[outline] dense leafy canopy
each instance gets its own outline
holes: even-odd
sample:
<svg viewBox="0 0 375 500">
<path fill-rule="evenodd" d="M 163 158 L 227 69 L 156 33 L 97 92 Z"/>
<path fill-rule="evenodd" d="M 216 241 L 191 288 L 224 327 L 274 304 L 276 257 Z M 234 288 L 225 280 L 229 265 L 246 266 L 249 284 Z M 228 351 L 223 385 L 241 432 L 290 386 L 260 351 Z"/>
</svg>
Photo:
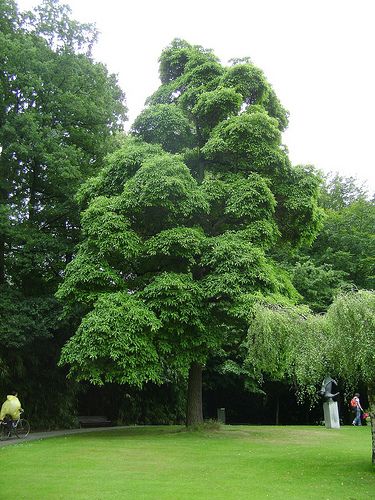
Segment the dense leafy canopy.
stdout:
<svg viewBox="0 0 375 500">
<path fill-rule="evenodd" d="M 327 319 L 332 352 L 331 359 L 332 369 L 344 380 L 354 386 L 361 381 L 373 385 L 375 380 L 375 295 L 373 291 L 362 290 L 340 295 L 328 310 Z"/>
<path fill-rule="evenodd" d="M 66 20 L 66 9 L 55 2 L 46 2 L 38 8 L 38 16 L 24 19 L 20 16 L 16 27 L 9 33 L 1 33 L 0 56 L 2 63 L 1 93 L 3 100 L 0 110 L 1 178 L 1 199 L 2 211 L 8 221 L 5 228 L 8 237 L 2 243 L 2 255 L 0 275 L 19 280 L 27 293 L 37 293 L 38 287 L 48 285 L 46 274 L 59 273 L 64 262 L 63 257 L 70 253 L 77 238 L 78 214 L 74 198 L 76 190 L 84 178 L 93 173 L 108 150 L 108 136 L 117 129 L 125 111 L 122 104 L 123 95 L 116 82 L 103 65 L 93 62 L 86 55 L 73 52 L 72 47 L 78 42 L 82 45 L 87 36 L 87 28 L 73 22 L 72 27 Z M 60 43 L 57 51 L 50 44 L 57 37 Z M 60 26 L 68 31 L 64 34 L 60 33 Z M 39 36 L 42 31 L 47 37 Z M 32 274 L 32 279 L 25 276 Z"/>
<path fill-rule="evenodd" d="M 375 262 L 374 257 L 374 229 L 375 225 L 374 212 L 375 205 L 374 200 L 370 200 L 367 191 L 352 178 L 345 179 L 337 175 L 326 177 L 322 186 L 319 201 L 324 208 L 324 218 L 323 225 L 314 242 L 310 245 L 303 244 L 297 249 L 279 247 L 273 253 L 274 257 L 286 268 L 291 275 L 294 286 L 302 296 L 305 303 L 315 312 L 325 312 L 339 292 L 355 288 L 374 289 Z"/>
<path fill-rule="evenodd" d="M 57 322 L 61 308 L 54 296 L 56 288 L 80 238 L 79 208 L 75 199 L 77 190 L 83 181 L 97 171 L 107 153 L 114 148 L 116 132 L 120 130 L 125 114 L 124 96 L 114 76 L 109 74 L 105 66 L 92 60 L 89 53 L 97 35 L 93 26 L 79 23 L 71 19 L 69 8 L 60 4 L 55 0 L 46 0 L 32 12 L 20 13 L 12 0 L 1 0 L 0 5 L 0 150 L 0 266 L 1 356 L 3 365 L 1 385 L 9 381 L 4 374 L 15 377 L 14 384 L 19 381 L 25 397 L 30 394 L 34 372 L 36 381 L 41 359 L 52 366 L 50 376 L 60 386 L 64 376 L 57 375 L 56 358 L 60 346 L 68 333 L 64 324 Z M 22 367 L 29 366 L 28 377 L 20 376 L 21 370 L 15 371 L 15 366 Z M 9 347 L 16 348 L 10 354 Z M 56 395 L 60 392 L 56 385 Z M 38 404 L 36 395 L 34 405 Z"/>
<path fill-rule="evenodd" d="M 350 281 L 360 288 L 375 289 L 375 203 L 364 199 L 360 199 L 339 211 L 330 211 L 321 232 L 312 249 L 314 257 L 319 264 L 325 263 L 330 264 L 336 269 L 346 273 Z"/>
<path fill-rule="evenodd" d="M 286 124 L 286 115 L 261 71 L 248 63 L 227 68 L 221 65 L 212 52 L 176 39 L 162 54 L 160 60 L 161 86 L 148 101 L 148 105 L 134 123 L 131 133 L 138 138 L 128 138 L 122 147 L 107 158 L 104 169 L 81 188 L 79 197 L 88 206 L 81 216 L 85 239 L 72 262 L 68 265 L 64 282 L 57 293 L 69 312 L 78 301 L 88 308 L 78 331 L 64 347 L 61 362 L 69 364 L 73 375 L 101 384 L 107 380 L 139 385 L 150 380 L 156 382 L 167 381 L 205 363 L 207 359 L 246 334 L 247 308 L 254 296 L 283 296 L 292 303 L 298 296 L 288 277 L 269 256 L 274 245 L 288 242 L 294 246 L 313 238 L 321 221 L 317 203 L 319 179 L 309 168 L 292 167 L 282 145 L 280 131 Z M 136 354 L 144 345 L 144 356 Z"/>
</svg>

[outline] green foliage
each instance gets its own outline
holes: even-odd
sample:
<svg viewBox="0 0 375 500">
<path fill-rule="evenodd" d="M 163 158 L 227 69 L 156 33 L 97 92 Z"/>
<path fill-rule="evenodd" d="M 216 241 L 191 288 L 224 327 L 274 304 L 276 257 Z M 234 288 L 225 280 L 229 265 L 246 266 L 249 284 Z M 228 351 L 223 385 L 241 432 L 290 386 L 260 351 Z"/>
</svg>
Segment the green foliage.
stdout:
<svg viewBox="0 0 375 500">
<path fill-rule="evenodd" d="M 332 371 L 346 382 L 348 388 L 358 387 L 359 382 L 364 382 L 367 386 L 372 433 L 372 463 L 375 464 L 375 295 L 374 291 L 361 290 L 340 295 L 330 307 L 326 315 L 329 335 L 329 351 L 331 361 Z"/>
<path fill-rule="evenodd" d="M 276 206 L 276 202 L 266 180 L 257 174 L 251 174 L 246 178 L 240 178 L 231 183 L 230 188 L 229 196 L 226 202 L 225 212 L 242 221 L 246 225 L 251 222 L 271 220 Z"/>
<path fill-rule="evenodd" d="M 97 197 L 83 213 L 81 219 L 83 232 L 87 239 L 88 245 L 92 253 L 94 248 L 99 258 L 106 258 L 110 261 L 120 259 L 122 264 L 123 261 L 130 261 L 137 257 L 140 252 L 141 241 L 136 232 L 131 229 L 131 225 L 128 219 L 122 214 L 122 199 L 114 197 L 110 199 L 103 197 Z"/>
<path fill-rule="evenodd" d="M 15 0 L 0 0 L 0 10 L 1 14 L 0 19 L 0 32 L 5 33 L 13 32 L 16 26 L 17 20 L 17 6 Z"/>
<path fill-rule="evenodd" d="M 149 308 L 141 301 L 126 292 L 120 292 L 100 295 L 93 309 L 83 320 L 77 332 L 63 348 L 60 364 L 68 363 L 71 367 L 70 374 L 76 376 L 78 380 L 88 380 L 93 383 L 101 385 L 105 382 L 117 382 L 140 386 L 147 381 L 161 382 L 162 366 L 159 362 L 158 354 L 153 341 L 155 333 L 161 324 Z"/>
<path fill-rule="evenodd" d="M 320 179 L 316 174 L 314 170 L 309 167 L 298 166 L 291 168 L 285 169 L 282 175 L 282 182 L 280 177 L 276 176 L 272 187 L 277 203 L 276 214 L 279 225 L 284 241 L 289 241 L 292 245 L 311 244 L 322 227 L 324 219 L 324 213 L 317 203 L 319 193 Z"/>
<path fill-rule="evenodd" d="M 150 107 L 148 112 L 152 113 L 152 104 L 163 103 L 165 107 L 182 110 L 186 117 L 191 119 L 196 132 L 198 148 L 190 152 L 184 152 L 184 158 L 194 176 L 202 183 L 209 172 L 240 172 L 245 175 L 255 172 L 271 180 L 270 188 L 277 202 L 276 215 L 284 240 L 298 244 L 312 241 L 321 224 L 322 214 L 317 208 L 318 188 L 321 180 L 308 168 L 292 168 L 281 142 L 280 131 L 287 126 L 287 114 L 261 71 L 248 61 L 236 61 L 231 68 L 221 68 L 212 52 L 176 39 L 162 52 L 160 69 L 162 85 L 149 100 Z M 149 127 L 153 130 L 153 119 L 149 119 Z M 147 130 L 147 120 L 142 124 Z"/>
<path fill-rule="evenodd" d="M 325 312 L 338 292 L 346 287 L 350 286 L 345 279 L 347 275 L 344 272 L 333 269 L 332 265 L 327 264 L 317 265 L 311 260 L 302 260 L 295 265 L 291 270 L 292 280 L 294 286 L 303 297 L 305 301 L 314 312 Z"/>
<path fill-rule="evenodd" d="M 132 126 L 132 133 L 146 142 L 159 144 L 167 151 L 173 153 L 180 151 L 184 148 L 192 145 L 194 141 L 191 124 L 188 119 L 184 115 L 181 109 L 176 107 L 172 107 L 167 104 L 157 104 L 147 108 L 137 117 Z"/>
<path fill-rule="evenodd" d="M 168 47 L 164 49 L 159 59 L 160 65 L 159 69 L 161 82 L 164 84 L 171 82 L 183 74 L 186 65 L 192 53 L 201 49 L 198 47 L 193 47 L 185 41 L 180 39 L 174 39 Z"/>
<path fill-rule="evenodd" d="M 222 80 L 223 85 L 233 88 L 242 96 L 243 100 L 246 105 L 261 104 L 267 111 L 269 115 L 277 119 L 280 130 L 285 130 L 288 124 L 288 112 L 283 108 L 274 91 L 267 81 L 262 71 L 249 62 L 243 64 L 239 60 L 240 64 L 236 64 L 227 70 Z"/>
<path fill-rule="evenodd" d="M 294 284 L 303 297 L 304 302 L 316 312 L 325 312 L 340 290 L 349 290 L 355 287 L 372 289 L 374 285 L 374 230 L 375 225 L 374 212 L 374 202 L 367 199 L 363 186 L 358 185 L 353 178 L 345 179 L 336 174 L 325 178 L 319 197 L 319 202 L 325 209 L 320 231 L 312 245 L 301 244 L 298 250 L 285 247 L 273 251 L 275 258 L 288 268 L 292 274 Z M 280 218 L 284 220 L 284 215 L 281 211 Z"/>
<path fill-rule="evenodd" d="M 130 180 L 125 184 L 123 193 L 124 203 L 128 210 L 132 211 L 137 219 L 138 223 L 146 226 L 151 234 L 157 232 L 160 227 L 167 228 L 172 225 L 176 225 L 179 221 L 189 219 L 195 211 L 204 209 L 205 201 L 199 190 L 196 182 L 192 177 L 187 167 L 176 157 L 166 155 L 156 156 L 144 162 L 142 166 Z"/>
<path fill-rule="evenodd" d="M 339 211 L 347 207 L 353 203 L 360 200 L 365 200 L 367 197 L 367 191 L 364 185 L 359 185 L 357 180 L 353 177 L 346 178 L 341 176 L 338 173 L 334 174 L 332 173 L 325 176 L 320 196 L 320 203 L 324 208 Z"/>
<path fill-rule="evenodd" d="M 7 285 L 0 286 L 0 316 L 2 319 L 0 326 L 0 341 L 3 349 L 21 349 L 26 345 L 34 342 L 36 338 L 47 338 L 52 336 L 57 326 L 54 318 L 59 314 L 60 306 L 53 297 L 23 297 L 21 293 L 15 289 Z"/>
<path fill-rule="evenodd" d="M 107 155 L 105 163 L 96 176 L 89 178 L 79 189 L 76 197 L 80 205 L 85 206 L 97 196 L 111 196 L 122 193 L 125 182 L 135 174 L 145 160 L 154 156 L 163 154 L 162 148 L 158 145 L 150 145 L 142 142 L 137 138 L 126 137 L 120 147 L 113 152 Z"/>
<path fill-rule="evenodd" d="M 64 307 L 67 312 L 73 310 L 76 304 L 93 305 L 103 291 L 115 291 L 123 289 L 125 285 L 120 273 L 113 269 L 105 259 L 101 259 L 94 251 L 90 251 L 87 244 L 82 244 L 79 248 L 76 256 L 67 266 L 65 272 L 65 278 L 63 282 L 56 293 L 56 297 L 64 302 Z"/>
<path fill-rule="evenodd" d="M 210 131 L 220 122 L 228 118 L 233 115 L 237 115 L 240 110 L 242 101 L 241 96 L 232 89 L 228 88 L 219 88 L 213 91 L 202 93 L 192 111 L 192 113 L 202 128 L 206 128 Z"/>
<path fill-rule="evenodd" d="M 353 387 L 362 381 L 371 385 L 375 376 L 374 366 L 375 356 L 375 292 L 362 290 L 340 294 L 329 308 L 326 315 L 312 315 L 307 308 L 283 307 L 264 302 L 253 307 L 253 316 L 250 324 L 248 338 L 246 343 L 247 353 L 245 364 L 247 370 L 253 369 L 260 382 L 265 374 L 277 380 L 289 378 L 297 384 L 301 397 L 308 396 L 311 401 L 317 400 L 317 387 L 326 375 L 330 374 L 344 381 L 348 386 Z"/>
<path fill-rule="evenodd" d="M 327 316 L 332 352 L 331 360 L 334 372 L 350 384 L 355 385 L 360 381 L 373 384 L 375 377 L 375 293 L 371 291 L 361 290 L 360 291 L 340 294 L 328 310 Z"/>
<path fill-rule="evenodd" d="M 60 4 L 58 0 L 43 0 L 40 5 L 36 6 L 32 12 L 25 13 L 24 18 L 24 22 L 28 31 L 47 41 L 48 45 L 56 51 L 66 50 L 74 52 L 83 51 L 90 55 L 91 49 L 97 38 L 97 32 L 93 24 L 82 24 L 70 18 L 71 10 L 69 6 L 64 4 Z"/>
<path fill-rule="evenodd" d="M 283 299 L 290 304 L 301 298 L 286 273 L 268 254 L 281 241 L 297 245 L 302 240 L 313 239 L 320 221 L 317 203 L 319 180 L 310 169 L 292 167 L 281 143 L 281 131 L 286 124 L 286 114 L 261 71 L 253 65 L 246 63 L 227 68 L 221 65 L 213 52 L 177 39 L 160 56 L 161 87 L 148 99 L 147 106 L 132 126 L 132 135 L 117 151 L 107 156 L 103 169 L 80 189 L 78 197 L 85 210 L 82 215 L 84 239 L 67 271 L 57 296 L 73 311 L 75 302 L 84 305 L 82 322 L 76 333 L 64 348 L 62 362 L 71 365 L 73 376 L 96 383 L 115 381 L 139 386 L 149 380 L 160 382 L 186 376 L 190 367 L 202 365 L 212 356 L 232 356 L 236 365 L 253 305 L 262 298 Z M 133 342 L 145 346 L 145 356 L 133 357 Z M 145 311 L 152 313 L 156 323 L 144 321 Z M 137 330 L 127 325 L 129 309 Z M 111 306 L 111 296 L 117 305 Z"/>
<path fill-rule="evenodd" d="M 192 362 L 204 362 L 207 356 L 208 351 L 217 345 L 218 339 L 214 333 L 207 331 L 207 311 L 201 309 L 204 295 L 201 285 L 195 281 L 192 276 L 186 273 L 175 273 L 171 272 L 158 275 L 144 289 L 141 296 L 161 321 L 162 327 L 160 338 L 160 348 L 164 358 L 168 358 L 168 366 L 170 370 L 186 375 Z"/>
<path fill-rule="evenodd" d="M 270 116 L 274 117 L 278 122 L 280 131 L 284 131 L 288 127 L 289 113 L 282 105 L 277 97 L 275 92 L 271 86 L 269 86 L 266 93 L 263 95 L 262 102 L 262 106 L 266 109 Z"/>
<path fill-rule="evenodd" d="M 273 278 L 272 266 L 267 260 L 263 252 L 257 247 L 243 240 L 239 234 L 228 233 L 212 238 L 207 242 L 207 246 L 202 257 L 202 265 L 206 268 L 207 275 L 203 280 L 206 293 L 212 300 L 219 301 L 238 298 L 243 293 L 253 292 L 259 290 L 272 292 L 275 285 Z"/>
<path fill-rule="evenodd" d="M 149 238 L 145 244 L 145 248 L 147 255 L 157 257 L 161 264 L 161 258 L 164 266 L 168 262 L 167 257 L 174 258 L 172 266 L 177 266 L 176 260 L 187 263 L 185 265 L 193 265 L 197 257 L 202 253 L 202 249 L 205 238 L 204 232 L 199 227 L 195 228 L 183 227 L 177 227 L 167 230 L 161 231 L 153 237 Z"/>
<path fill-rule="evenodd" d="M 214 235 L 221 234 L 234 228 L 246 239 L 251 241 L 259 247 L 275 241 L 280 235 L 274 219 L 275 205 L 275 199 L 269 188 L 268 181 L 257 174 L 250 174 L 246 177 L 241 175 L 215 174 L 208 172 L 202 184 L 202 188 L 209 203 L 210 207 L 208 222 L 205 226 L 207 233 Z"/>
<path fill-rule="evenodd" d="M 334 269 L 346 273 L 349 280 L 359 288 L 375 289 L 375 236 L 374 232 L 375 222 L 375 202 L 362 199 L 358 200 L 336 212 L 329 211 L 322 229 L 311 251 L 318 264 L 325 263 L 332 265 Z"/>
<path fill-rule="evenodd" d="M 308 396 L 312 401 L 317 399 L 316 383 L 323 378 L 329 371 L 329 361 L 326 355 L 328 342 L 326 331 L 326 323 L 323 317 L 312 315 L 307 307 L 291 307 L 270 303 L 266 300 L 253 306 L 253 316 L 250 322 L 248 335 L 246 343 L 247 355 L 245 359 L 245 368 L 262 384 L 264 376 L 277 380 L 293 381 L 298 385 L 300 397 Z"/>
<path fill-rule="evenodd" d="M 212 161 L 225 161 L 233 164 L 237 168 L 239 163 L 249 170 L 247 171 L 258 170 L 262 171 L 262 167 L 265 167 L 267 158 L 269 152 L 278 152 L 281 137 L 275 120 L 268 116 L 264 110 L 258 107 L 250 113 L 245 113 L 220 123 L 213 131 L 209 140 L 202 150 L 206 158 Z"/>
<path fill-rule="evenodd" d="M 96 36 L 89 26 L 83 26 L 68 19 L 68 10 L 54 1 L 45 1 L 36 11 L 36 15 L 18 16 L 13 31 L 0 34 L 0 58 L 3 70 L 0 79 L 2 100 L 0 106 L 0 205 L 5 206 L 11 222 L 6 239 L 0 251 L 4 256 L 1 265 L 0 276 L 15 281 L 23 269 L 22 287 L 26 293 L 38 293 L 32 282 L 36 279 L 40 286 L 48 286 L 53 292 L 66 262 L 66 256 L 71 254 L 78 239 L 79 216 L 74 197 L 79 184 L 94 171 L 109 150 L 111 134 L 121 128 L 119 121 L 123 118 L 126 110 L 123 103 L 124 96 L 113 75 L 109 75 L 105 67 L 83 54 L 74 51 Z"/>
<path fill-rule="evenodd" d="M 256 104 L 260 102 L 266 89 L 267 83 L 263 73 L 260 69 L 250 64 L 237 64 L 228 69 L 223 78 L 223 85 L 234 88 L 241 96 L 246 104 Z"/>
<path fill-rule="evenodd" d="M 0 5 L 0 286 L 1 291 L 0 304 L 2 323 L 0 334 L 0 357 L 2 365 L 0 384 L 5 393 L 5 384 L 17 385 L 33 420 L 56 425 L 72 420 L 64 412 L 71 412 L 74 402 L 74 387 L 68 388 L 65 381 L 65 371 L 56 368 L 60 345 L 65 341 L 77 319 L 70 318 L 72 324 L 59 323 L 60 306 L 54 297 L 57 285 L 61 281 L 66 264 L 71 261 L 75 246 L 80 239 L 79 209 L 75 199 L 77 187 L 100 167 L 104 158 L 116 142 L 115 135 L 121 129 L 126 110 L 123 94 L 114 75 L 110 75 L 104 65 L 93 61 L 89 53 L 98 33 L 92 25 L 79 23 L 70 18 L 70 9 L 55 0 L 46 0 L 30 13 L 18 12 L 15 3 L 10 0 L 1 0 Z M 38 407 L 48 392 L 47 385 L 53 386 L 49 408 L 42 417 Z M 48 378 L 41 373 L 48 372 Z"/>
</svg>

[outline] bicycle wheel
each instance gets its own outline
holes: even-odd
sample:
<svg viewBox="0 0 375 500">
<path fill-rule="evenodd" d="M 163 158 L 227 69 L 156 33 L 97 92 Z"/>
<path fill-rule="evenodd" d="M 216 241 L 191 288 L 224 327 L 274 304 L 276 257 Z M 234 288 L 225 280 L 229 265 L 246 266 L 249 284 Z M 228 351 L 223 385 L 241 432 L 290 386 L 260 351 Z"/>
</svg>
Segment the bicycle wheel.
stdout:
<svg viewBox="0 0 375 500">
<path fill-rule="evenodd" d="M 2 424 L 0 430 L 0 440 L 2 441 L 6 440 L 10 438 L 10 430 L 6 425 Z"/>
<path fill-rule="evenodd" d="M 15 433 L 18 438 L 23 438 L 27 437 L 30 431 L 30 426 L 29 422 L 25 419 L 20 419 L 17 423 L 15 430 Z"/>
</svg>

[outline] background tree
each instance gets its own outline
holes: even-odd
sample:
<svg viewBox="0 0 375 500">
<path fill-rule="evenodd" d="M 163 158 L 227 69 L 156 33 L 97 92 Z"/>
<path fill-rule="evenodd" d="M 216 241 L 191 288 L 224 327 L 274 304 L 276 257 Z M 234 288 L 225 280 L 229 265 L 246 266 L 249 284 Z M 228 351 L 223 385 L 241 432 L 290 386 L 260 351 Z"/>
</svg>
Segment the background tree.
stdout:
<svg viewBox="0 0 375 500">
<path fill-rule="evenodd" d="M 324 181 L 320 195 L 320 205 L 327 209 L 329 209 L 337 212 L 347 207 L 360 200 L 365 200 L 369 198 L 365 184 L 359 184 L 358 180 L 354 177 L 344 177 L 336 173 L 330 173 L 324 176 Z"/>
<path fill-rule="evenodd" d="M 65 384 L 62 371 L 56 371 L 56 358 L 66 325 L 59 325 L 57 321 L 60 307 L 54 297 L 56 287 L 80 237 L 79 210 L 74 196 L 81 182 L 96 171 L 113 145 L 114 134 L 121 129 L 121 122 L 125 116 L 124 96 L 113 75 L 109 75 L 104 65 L 92 62 L 90 51 L 97 34 L 94 26 L 78 23 L 70 18 L 70 9 L 54 0 L 46 0 L 32 13 L 19 13 L 14 1 L 2 0 L 0 4 L 0 17 L 3 28 L 0 33 L 0 58 L 2 70 L 0 76 L 0 307 L 2 314 L 1 357 L 3 365 L 1 384 L 4 392 L 7 384 L 17 385 L 31 413 L 37 413 L 38 393 L 48 391 L 49 382 L 56 374 L 55 396 Z M 40 374 L 42 366 L 49 366 L 50 372 L 44 377 Z M 59 413 L 51 402 L 50 409 L 59 418 Z"/>
<path fill-rule="evenodd" d="M 58 295 L 69 307 L 78 302 L 83 304 L 87 311 L 76 333 L 63 349 L 62 362 L 70 364 L 72 375 L 96 383 L 115 381 L 139 385 L 149 380 L 159 383 L 189 373 L 187 424 L 202 422 L 202 368 L 210 357 L 240 344 L 246 334 L 247 305 L 255 296 L 284 296 L 293 302 L 298 296 L 287 275 L 271 258 L 270 249 L 287 243 L 294 246 L 313 239 L 321 219 L 317 204 L 319 179 L 309 167 L 292 167 L 281 141 L 281 132 L 287 124 L 287 114 L 261 71 L 248 62 L 228 67 L 221 65 L 212 51 L 175 39 L 162 53 L 160 59 L 161 86 L 148 100 L 148 105 L 134 123 L 133 134 L 151 145 L 132 140 L 110 157 L 101 173 L 82 188 L 81 197 L 87 207 L 82 217 L 85 239 L 68 268 Z M 175 155 L 162 153 L 162 146 Z"/>
<path fill-rule="evenodd" d="M 325 178 L 320 194 L 319 203 L 324 207 L 325 215 L 323 226 L 312 245 L 308 246 L 303 245 L 299 249 L 278 248 L 274 254 L 275 258 L 284 265 L 292 277 L 293 284 L 302 296 L 304 301 L 315 312 L 325 312 L 340 290 L 349 290 L 354 287 L 369 289 L 374 289 L 375 258 L 374 251 L 374 229 L 375 225 L 374 212 L 374 200 L 370 200 L 367 191 L 353 178 L 344 178 L 336 174 Z"/>
<path fill-rule="evenodd" d="M 375 288 L 375 202 L 363 199 L 357 201 L 339 211 L 329 212 L 323 228 L 311 250 L 314 260 L 319 264 L 330 264 L 335 269 L 346 273 L 346 279 L 359 288 L 371 289 Z"/>
<path fill-rule="evenodd" d="M 336 296 L 339 292 L 347 288 L 351 288 L 352 284 L 348 279 L 348 274 L 343 271 L 336 270 L 332 264 L 323 263 L 317 264 L 313 259 L 308 257 L 301 252 L 298 252 L 294 257 L 294 263 L 291 267 L 287 266 L 289 270 L 293 284 L 304 299 L 300 300 L 309 306 L 313 312 L 325 312 Z"/>
</svg>

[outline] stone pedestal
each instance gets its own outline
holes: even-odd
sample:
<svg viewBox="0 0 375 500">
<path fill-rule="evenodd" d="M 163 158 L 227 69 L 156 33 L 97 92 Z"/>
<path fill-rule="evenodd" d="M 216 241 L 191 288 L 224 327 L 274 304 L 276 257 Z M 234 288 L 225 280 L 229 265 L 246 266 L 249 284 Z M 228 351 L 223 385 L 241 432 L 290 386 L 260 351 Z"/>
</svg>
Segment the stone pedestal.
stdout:
<svg viewBox="0 0 375 500">
<path fill-rule="evenodd" d="M 340 427 L 338 408 L 338 406 L 337 402 L 332 401 L 328 401 L 323 404 L 324 415 L 325 427 L 328 428 L 332 428 L 339 429 Z"/>
</svg>

